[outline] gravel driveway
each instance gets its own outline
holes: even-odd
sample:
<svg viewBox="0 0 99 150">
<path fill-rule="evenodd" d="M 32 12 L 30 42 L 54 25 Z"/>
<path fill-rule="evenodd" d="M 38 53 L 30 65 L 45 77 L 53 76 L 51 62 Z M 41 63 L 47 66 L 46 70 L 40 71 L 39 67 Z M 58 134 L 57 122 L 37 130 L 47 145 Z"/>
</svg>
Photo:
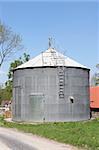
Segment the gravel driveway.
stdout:
<svg viewBox="0 0 99 150">
<path fill-rule="evenodd" d="M 15 129 L 11 129 L 5 128 L 0 127 L 0 150 L 78 150 L 78 149 L 72 146 L 56 142 L 55 141 L 44 138 L 34 135 L 27 133 L 20 132 Z"/>
</svg>

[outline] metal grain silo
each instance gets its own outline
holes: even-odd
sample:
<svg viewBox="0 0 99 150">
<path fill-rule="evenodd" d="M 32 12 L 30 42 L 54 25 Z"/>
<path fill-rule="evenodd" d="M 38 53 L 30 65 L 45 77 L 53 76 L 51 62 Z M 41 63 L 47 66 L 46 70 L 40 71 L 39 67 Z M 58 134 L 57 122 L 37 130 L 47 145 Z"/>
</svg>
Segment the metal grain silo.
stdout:
<svg viewBox="0 0 99 150">
<path fill-rule="evenodd" d="M 49 48 L 49 49 L 42 53 L 36 57 L 21 65 L 14 70 L 13 83 L 13 120 L 18 121 L 39 122 L 58 122 L 75 121 L 86 120 L 90 118 L 89 99 L 89 69 L 86 67 L 63 55 L 52 48 Z"/>
</svg>

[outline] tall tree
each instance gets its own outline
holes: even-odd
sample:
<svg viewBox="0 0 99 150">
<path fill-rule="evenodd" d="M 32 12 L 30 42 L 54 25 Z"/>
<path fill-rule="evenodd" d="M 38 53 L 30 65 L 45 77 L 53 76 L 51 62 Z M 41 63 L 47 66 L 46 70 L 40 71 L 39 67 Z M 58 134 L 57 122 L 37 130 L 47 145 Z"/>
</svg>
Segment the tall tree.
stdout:
<svg viewBox="0 0 99 150">
<path fill-rule="evenodd" d="M 96 67 L 97 67 L 96 80 L 96 85 L 99 86 L 99 64 L 97 64 Z"/>
<path fill-rule="evenodd" d="M 92 77 L 91 80 L 91 85 L 94 86 L 99 86 L 99 64 L 96 65 L 97 71 Z"/>
<path fill-rule="evenodd" d="M 18 58 L 20 59 L 15 60 L 12 62 L 11 63 L 9 68 L 8 77 L 8 81 L 6 81 L 5 86 L 5 92 L 7 93 L 6 96 L 7 94 L 10 98 L 11 100 L 12 94 L 12 86 L 13 74 L 12 70 L 18 66 L 26 62 L 30 59 L 30 55 L 25 53 L 24 52 L 23 57 Z"/>
<path fill-rule="evenodd" d="M 11 63 L 9 68 L 8 77 L 9 80 L 12 80 L 13 74 L 12 70 L 18 66 L 26 62 L 30 59 L 30 55 L 25 53 L 24 52 L 23 56 L 16 60 L 15 60 L 12 62 Z"/>
<path fill-rule="evenodd" d="M 1 66 L 7 57 L 11 56 L 11 54 L 20 49 L 22 49 L 23 46 L 21 44 L 22 38 L 20 37 L 21 36 L 13 32 L 11 28 L 7 26 L 0 21 L 0 68 Z"/>
<path fill-rule="evenodd" d="M 23 56 L 18 59 L 13 61 L 14 62 L 11 62 L 9 69 L 8 75 L 8 79 L 5 84 L 5 88 L 1 86 L 0 87 L 0 105 L 2 101 L 3 100 L 11 100 L 12 96 L 12 84 L 13 74 L 12 70 L 18 66 L 26 62 L 30 59 L 30 55 L 29 55 L 25 53 L 24 52 Z"/>
</svg>

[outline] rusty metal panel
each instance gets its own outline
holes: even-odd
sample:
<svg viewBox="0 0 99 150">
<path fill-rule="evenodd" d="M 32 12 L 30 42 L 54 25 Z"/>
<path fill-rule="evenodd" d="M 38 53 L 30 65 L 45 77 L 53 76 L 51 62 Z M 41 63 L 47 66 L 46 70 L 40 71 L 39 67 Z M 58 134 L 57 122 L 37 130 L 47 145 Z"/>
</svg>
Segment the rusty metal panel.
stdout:
<svg viewBox="0 0 99 150">
<path fill-rule="evenodd" d="M 93 108 L 99 108 L 99 86 L 94 86 L 96 87 L 90 87 L 90 107 Z"/>
</svg>

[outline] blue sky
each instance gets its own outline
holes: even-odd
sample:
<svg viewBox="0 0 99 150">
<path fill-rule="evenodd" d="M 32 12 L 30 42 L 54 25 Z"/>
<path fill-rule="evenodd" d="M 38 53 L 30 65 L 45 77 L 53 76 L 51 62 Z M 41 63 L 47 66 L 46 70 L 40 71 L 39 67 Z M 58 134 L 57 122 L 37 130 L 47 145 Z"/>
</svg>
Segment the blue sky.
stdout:
<svg viewBox="0 0 99 150">
<path fill-rule="evenodd" d="M 41 1 L 35 2 L 9 2 L 5 1 L 7 2 L 0 2 L 0 18 L 4 23 L 12 28 L 12 30 L 21 35 L 23 39 L 23 43 L 25 48 L 25 52 L 29 53 L 32 57 L 33 57 L 38 54 L 42 51 L 47 49 L 48 47 L 48 37 L 52 37 L 55 38 L 55 46 L 59 51 L 64 52 L 65 50 L 65 55 L 72 57 L 80 63 L 89 67 L 90 68 L 92 73 L 95 71 L 95 66 L 99 61 L 99 42 L 98 44 L 99 38 L 99 5 L 98 1 L 70 1 L 48 2 L 39 2 Z M 24 52 L 19 52 L 13 57 L 9 60 L 5 62 L 0 70 L 0 83 L 2 83 L 7 79 L 6 75 L 9 67 L 9 63 L 16 58 L 20 57 L 20 56 Z"/>
</svg>

